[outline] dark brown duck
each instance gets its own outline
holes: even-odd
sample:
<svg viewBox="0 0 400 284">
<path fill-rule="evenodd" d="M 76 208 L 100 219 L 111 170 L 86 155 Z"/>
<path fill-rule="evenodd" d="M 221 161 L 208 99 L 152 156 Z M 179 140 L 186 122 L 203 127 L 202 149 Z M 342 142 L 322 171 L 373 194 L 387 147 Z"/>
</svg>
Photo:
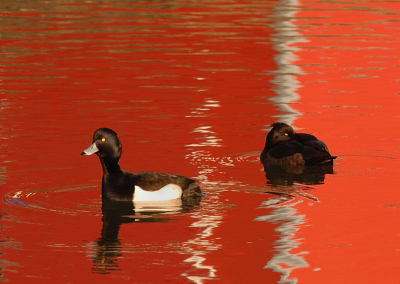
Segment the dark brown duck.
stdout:
<svg viewBox="0 0 400 284">
<path fill-rule="evenodd" d="M 260 156 L 260 161 L 264 164 L 292 165 L 297 166 L 311 166 L 331 163 L 337 157 L 331 155 L 325 143 L 319 140 L 314 136 L 310 134 L 300 133 L 295 133 L 292 127 L 284 123 L 279 122 L 271 125 L 272 127 L 266 138 L 265 146 Z"/>
</svg>

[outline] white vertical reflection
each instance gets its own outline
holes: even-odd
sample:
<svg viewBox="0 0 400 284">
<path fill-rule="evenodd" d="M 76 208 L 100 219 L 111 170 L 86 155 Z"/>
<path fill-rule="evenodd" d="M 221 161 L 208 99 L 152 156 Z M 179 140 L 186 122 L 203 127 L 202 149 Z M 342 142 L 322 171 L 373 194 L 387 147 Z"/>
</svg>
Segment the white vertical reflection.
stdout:
<svg viewBox="0 0 400 284">
<path fill-rule="evenodd" d="M 198 212 L 198 216 L 192 216 L 199 218 L 199 221 L 193 223 L 190 227 L 203 228 L 203 230 L 193 239 L 187 241 L 182 244 L 184 251 L 192 256 L 183 261 L 193 264 L 192 265 L 195 269 L 192 274 L 186 272 L 181 275 L 186 277 L 190 280 L 197 284 L 200 284 L 204 282 L 204 280 L 209 280 L 216 277 L 217 270 L 211 265 L 205 265 L 202 263 L 206 260 L 205 256 L 208 251 L 212 251 L 220 249 L 220 244 L 213 243 L 211 237 L 213 233 L 213 229 L 219 226 L 221 222 L 222 216 L 212 215 L 202 215 Z"/>
<path fill-rule="evenodd" d="M 219 250 L 221 245 L 214 243 L 212 237 L 214 229 L 219 226 L 222 221 L 222 216 L 206 214 L 198 212 L 192 216 L 200 220 L 195 222 L 189 227 L 202 228 L 202 231 L 193 239 L 187 241 L 182 244 L 183 250 L 192 256 L 183 261 L 192 264 L 193 269 L 189 272 L 182 273 L 182 275 L 197 284 L 202 284 L 206 280 L 215 279 L 217 272 L 213 265 L 205 265 L 206 255 L 209 251 Z M 198 135 L 196 143 L 185 145 L 190 153 L 184 157 L 190 160 L 192 164 L 198 165 L 198 175 L 195 179 L 201 182 L 203 187 L 206 185 L 214 187 L 217 183 L 208 182 L 208 175 L 214 172 L 217 166 L 209 166 L 209 164 L 203 162 L 211 160 L 215 161 L 207 147 L 222 147 L 222 141 L 213 130 L 211 125 L 198 125 L 192 132 Z M 210 115 L 208 113 L 212 108 L 221 107 L 220 102 L 214 99 L 206 98 L 202 105 L 192 110 L 186 117 L 206 117 Z"/>
<path fill-rule="evenodd" d="M 266 269 L 270 269 L 281 274 L 281 280 L 277 283 L 290 284 L 297 283 L 297 279 L 289 279 L 291 272 L 295 269 L 309 267 L 309 263 L 301 256 L 309 252 L 303 252 L 295 254 L 290 253 L 291 250 L 298 247 L 300 243 L 299 240 L 295 239 L 295 232 L 298 231 L 300 225 L 304 223 L 305 215 L 298 215 L 295 206 L 304 201 L 300 199 L 292 203 L 288 203 L 294 199 L 282 197 L 276 197 L 263 202 L 259 208 L 268 208 L 273 210 L 269 215 L 261 216 L 255 218 L 254 221 L 260 221 L 269 222 L 275 224 L 281 224 L 274 229 L 279 233 L 279 238 L 274 245 L 276 252 L 263 268 Z"/>
<path fill-rule="evenodd" d="M 196 138 L 199 141 L 196 143 L 185 145 L 187 147 L 193 147 L 198 148 L 210 146 L 213 147 L 221 147 L 222 140 L 217 137 L 216 133 L 212 131 L 212 126 L 207 126 L 203 125 L 199 126 L 192 131 L 192 133 L 200 133 L 202 137 Z M 192 110 L 190 114 L 185 117 L 208 117 L 207 112 L 212 108 L 221 107 L 219 101 L 207 98 L 201 106 Z"/>
<path fill-rule="evenodd" d="M 273 89 L 276 95 L 270 99 L 279 109 L 282 114 L 278 115 L 280 121 L 291 125 L 301 113 L 296 110 L 292 107 L 300 97 L 296 92 L 301 86 L 296 77 L 304 74 L 300 67 L 293 63 L 299 59 L 294 53 L 300 49 L 295 46 L 295 43 L 308 41 L 298 32 L 298 28 L 294 22 L 296 20 L 295 15 L 299 10 L 299 0 L 280 0 L 274 10 L 274 16 L 276 20 L 271 26 L 276 32 L 272 37 L 273 47 L 278 53 L 274 58 L 277 65 L 277 70 L 271 72 L 275 78 L 271 81 L 275 86 Z M 290 284 L 297 283 L 297 279 L 289 279 L 291 272 L 295 269 L 308 267 L 309 265 L 302 255 L 309 252 L 303 252 L 295 254 L 291 253 L 291 250 L 298 247 L 300 243 L 295 237 L 295 233 L 304 222 L 305 216 L 297 214 L 296 205 L 304 200 L 300 199 L 293 203 L 289 203 L 292 199 L 281 197 L 276 197 L 264 202 L 260 208 L 268 208 L 273 209 L 271 214 L 255 218 L 255 221 L 263 221 L 275 224 L 280 224 L 275 229 L 279 234 L 279 238 L 274 245 L 276 252 L 263 268 L 270 269 L 281 274 L 281 278 L 278 283 Z"/>
<path fill-rule="evenodd" d="M 271 72 L 275 77 L 271 81 L 275 86 L 273 89 L 277 96 L 270 98 L 283 114 L 278 115 L 280 121 L 292 125 L 297 116 L 302 115 L 291 106 L 301 97 L 296 92 L 301 86 L 296 77 L 302 75 L 303 73 L 299 66 L 293 64 L 297 59 L 295 52 L 299 49 L 293 45 L 298 42 L 305 42 L 306 40 L 301 34 L 297 32 L 298 28 L 293 22 L 295 20 L 294 15 L 299 11 L 299 1 L 295 0 L 280 0 L 276 7 L 275 7 L 273 16 L 277 20 L 270 26 L 277 32 L 272 35 L 273 48 L 279 52 L 274 58 L 278 68 L 277 70 Z"/>
<path fill-rule="evenodd" d="M 212 130 L 212 126 L 208 125 L 200 125 L 191 132 L 198 134 L 196 143 L 185 145 L 188 149 L 190 153 L 186 155 L 185 159 L 189 159 L 193 164 L 198 164 L 199 168 L 198 175 L 195 179 L 201 182 L 207 182 L 208 180 L 207 176 L 211 174 L 216 168 L 215 166 L 210 166 L 202 162 L 210 159 L 214 159 L 211 155 L 210 151 L 207 150 L 208 147 L 221 147 L 223 140 L 218 138 L 217 134 Z M 211 110 L 211 108 L 221 107 L 220 102 L 213 99 L 207 98 L 200 107 L 193 109 L 190 114 L 185 117 L 207 117 L 208 113 L 207 112 Z"/>
</svg>

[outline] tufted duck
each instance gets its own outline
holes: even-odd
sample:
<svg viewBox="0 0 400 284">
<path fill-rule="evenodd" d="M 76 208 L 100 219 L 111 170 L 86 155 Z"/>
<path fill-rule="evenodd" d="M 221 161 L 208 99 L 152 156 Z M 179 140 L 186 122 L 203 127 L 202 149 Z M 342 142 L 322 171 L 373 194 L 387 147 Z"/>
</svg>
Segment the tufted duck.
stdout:
<svg viewBox="0 0 400 284">
<path fill-rule="evenodd" d="M 337 157 L 331 155 L 325 143 L 319 140 L 313 135 L 301 133 L 295 133 L 292 127 L 284 123 L 279 122 L 272 124 L 272 128 L 266 138 L 265 146 L 260 156 L 260 160 L 264 165 L 269 164 L 304 166 L 320 165 L 330 163 Z"/>
<path fill-rule="evenodd" d="M 94 153 L 98 155 L 103 169 L 102 188 L 102 197 L 109 200 L 124 201 L 163 201 L 189 197 L 200 197 L 202 194 L 200 188 L 195 181 L 186 177 L 179 175 L 147 171 L 132 173 L 121 170 L 119 164 L 119 160 L 122 153 L 122 145 L 117 135 L 113 130 L 106 128 L 101 128 L 96 130 L 93 136 L 93 141 L 90 147 L 82 152 L 81 155 L 90 155 Z"/>
</svg>

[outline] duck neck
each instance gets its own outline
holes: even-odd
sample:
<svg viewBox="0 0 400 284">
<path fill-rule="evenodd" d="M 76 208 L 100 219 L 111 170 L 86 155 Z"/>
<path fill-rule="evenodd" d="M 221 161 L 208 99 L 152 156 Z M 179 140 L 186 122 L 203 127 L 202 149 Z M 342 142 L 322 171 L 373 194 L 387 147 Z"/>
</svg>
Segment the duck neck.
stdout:
<svg viewBox="0 0 400 284">
<path fill-rule="evenodd" d="M 103 175 L 112 174 L 121 171 L 121 169 L 119 165 L 119 156 L 118 158 L 110 157 L 99 157 L 100 159 L 103 170 Z"/>
<path fill-rule="evenodd" d="M 265 152 L 269 150 L 269 148 L 270 148 L 268 144 L 270 144 L 268 142 L 268 138 L 266 138 L 265 145 L 263 151 L 265 151 Z"/>
</svg>

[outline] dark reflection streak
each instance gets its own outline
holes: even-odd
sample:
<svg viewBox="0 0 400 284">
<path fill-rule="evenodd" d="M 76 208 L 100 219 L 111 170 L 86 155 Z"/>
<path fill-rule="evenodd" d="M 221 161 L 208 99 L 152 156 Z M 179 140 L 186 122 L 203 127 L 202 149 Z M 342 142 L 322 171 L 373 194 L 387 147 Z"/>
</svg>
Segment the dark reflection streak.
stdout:
<svg viewBox="0 0 400 284">
<path fill-rule="evenodd" d="M 274 186 L 291 185 L 296 183 L 300 183 L 308 185 L 323 184 L 326 174 L 333 174 L 333 163 L 329 163 L 324 165 L 310 166 L 275 165 L 268 164 L 264 166 L 264 171 L 266 172 L 267 184 L 270 184 Z"/>
<path fill-rule="evenodd" d="M 152 217 L 151 214 L 148 218 L 144 218 L 141 216 L 136 216 L 134 208 L 133 202 L 126 202 L 103 200 L 102 207 L 102 220 L 103 224 L 100 238 L 96 240 L 95 254 L 93 258 L 93 266 L 92 271 L 95 273 L 106 274 L 111 272 L 109 271 L 119 270 L 117 260 L 122 254 L 122 248 L 119 236 L 119 230 L 121 225 L 140 221 L 143 222 L 168 222 L 168 219 L 164 218 L 160 218 L 157 216 Z"/>
<path fill-rule="evenodd" d="M 120 225 L 123 223 L 129 223 L 134 221 L 135 219 L 130 220 L 122 216 L 134 213 L 133 208 L 133 203 L 123 202 L 117 206 L 111 202 L 103 201 L 102 210 L 103 217 L 102 218 L 103 226 L 101 232 L 101 237 L 96 242 L 95 255 L 93 258 L 93 267 L 92 269 L 93 273 L 97 273 L 106 274 L 113 270 L 119 270 L 117 264 L 115 263 L 117 258 L 122 255 L 121 250 L 121 246 L 119 238 L 118 239 Z"/>
<path fill-rule="evenodd" d="M 325 174 L 334 174 L 333 169 L 333 163 L 329 163 L 329 164 L 313 166 L 296 166 L 264 165 L 264 170 L 266 174 L 267 184 L 271 185 L 266 192 L 277 195 L 290 197 L 299 196 L 315 202 L 319 202 L 318 198 L 314 196 L 309 192 L 304 191 L 313 189 L 312 185 L 323 184 L 325 179 Z"/>
<path fill-rule="evenodd" d="M 95 246 L 93 247 L 94 255 L 92 258 L 93 262 L 92 272 L 98 274 L 107 274 L 120 269 L 119 268 L 117 262 L 118 258 L 122 256 L 123 245 L 121 245 L 119 234 L 120 225 L 138 222 L 169 222 L 172 220 L 164 215 L 170 208 L 157 207 L 155 206 L 153 210 L 137 213 L 138 209 L 135 210 L 134 203 L 130 202 L 112 201 L 103 199 L 102 206 L 102 220 L 103 224 L 100 237 L 95 242 Z M 185 212 L 192 209 L 200 203 L 200 198 L 189 198 L 182 201 L 182 206 L 181 206 L 172 211 Z"/>
</svg>

